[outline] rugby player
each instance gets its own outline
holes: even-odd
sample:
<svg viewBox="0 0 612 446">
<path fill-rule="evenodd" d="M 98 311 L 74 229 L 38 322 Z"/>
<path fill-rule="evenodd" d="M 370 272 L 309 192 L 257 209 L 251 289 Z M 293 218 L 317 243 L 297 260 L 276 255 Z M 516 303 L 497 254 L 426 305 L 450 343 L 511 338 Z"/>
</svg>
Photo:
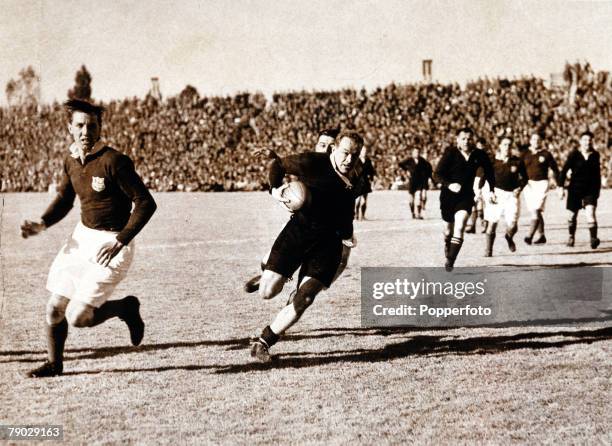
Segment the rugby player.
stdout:
<svg viewBox="0 0 612 446">
<path fill-rule="evenodd" d="M 433 176 L 432 166 L 426 159 L 421 156 L 421 151 L 419 147 L 414 147 L 411 153 L 411 157 L 399 163 L 399 167 L 408 172 L 409 179 L 408 180 L 409 203 L 411 214 L 413 219 L 423 219 L 421 212 L 424 210 L 427 190 L 429 186 L 429 181 Z"/>
<path fill-rule="evenodd" d="M 476 233 L 476 226 L 479 217 L 481 220 L 482 228 L 482 232 L 485 233 L 488 227 L 488 223 L 484 216 L 485 195 L 488 195 L 490 191 L 485 181 L 483 169 L 479 168 L 476 173 L 476 176 L 474 181 L 475 205 L 468 221 L 465 232 L 473 234 Z M 484 151 L 491 157 L 487 149 L 486 141 L 482 138 L 478 138 L 476 145 L 476 148 Z"/>
<path fill-rule="evenodd" d="M 495 202 L 495 181 L 493 169 L 488 155 L 482 150 L 475 147 L 472 142 L 474 133 L 471 128 L 466 127 L 459 130 L 456 137 L 456 145 L 448 147 L 437 164 L 434 176 L 437 182 L 442 184 L 440 195 L 440 206 L 442 218 L 446 223 L 444 234 L 445 255 L 446 259 L 445 266 L 448 271 L 452 270 L 457 257 L 463 243 L 464 234 L 466 223 L 474 205 L 474 191 L 473 186 L 476 172 L 479 167 L 483 168 L 485 178 L 491 191 L 490 199 Z"/>
<path fill-rule="evenodd" d="M 549 181 L 548 176 L 549 168 L 553 173 L 556 182 L 559 174 L 557 163 L 551 153 L 547 150 L 540 147 L 541 135 L 535 131 L 530 138 L 529 149 L 524 152 L 523 157 L 523 161 L 526 167 L 529 180 L 523 191 L 526 205 L 532 215 L 531 227 L 528 234 L 523 240 L 529 245 L 533 244 L 543 244 L 547 241 L 545 235 L 543 214 L 545 205 L 546 195 L 549 188 Z M 535 233 L 541 234 L 536 240 L 533 240 Z"/>
<path fill-rule="evenodd" d="M 334 147 L 336 138 L 340 131 L 338 128 L 328 128 L 320 132 L 315 147 L 315 152 L 330 155 Z M 259 289 L 259 283 L 262 275 L 260 274 L 254 276 L 245 283 L 244 290 L 248 293 L 253 293 Z M 280 158 L 274 150 L 266 148 L 254 150 L 254 155 L 259 156 L 264 156 L 272 160 Z M 343 272 L 347 265 L 350 254 L 350 248 L 344 247 L 343 252 L 342 261 L 336 276 L 336 278 Z M 260 265 L 263 272 L 269 256 L 269 251 L 263 258 Z"/>
<path fill-rule="evenodd" d="M 271 160 L 269 170 L 269 180 L 272 196 L 282 202 L 286 199 L 282 198 L 284 176 L 288 174 L 295 175 L 309 187 L 311 197 L 309 205 L 293 213 L 273 245 L 261 279 L 259 294 L 264 299 L 273 298 L 281 292 L 285 283 L 299 266 L 301 280 L 295 296 L 277 315 L 272 323 L 264 328 L 259 338 L 252 343 L 251 356 L 262 362 L 269 362 L 271 358 L 269 350 L 286 330 L 296 323 L 305 311 L 312 303 L 319 292 L 331 285 L 341 262 L 343 245 L 354 247 L 353 228 L 354 206 L 355 196 L 349 176 L 357 162 L 363 143 L 362 137 L 356 132 L 344 131 L 337 137 L 337 144 L 330 155 L 315 153 L 305 153 Z"/>
<path fill-rule="evenodd" d="M 495 190 L 496 202 L 485 202 L 484 216 L 488 224 L 486 235 L 486 244 L 485 257 L 491 257 L 496 233 L 497 225 L 503 214 L 506 224 L 506 231 L 505 238 L 510 252 L 516 252 L 516 247 L 513 238 L 517 231 L 520 208 L 519 201 L 520 193 L 527 183 L 527 174 L 525 166 L 521 159 L 513 155 L 511 150 L 512 140 L 511 136 L 503 136 L 500 142 L 499 148 L 493 163 L 495 182 Z"/>
<path fill-rule="evenodd" d="M 367 205 L 367 198 L 372 189 L 371 183 L 376 175 L 376 173 L 371 160 L 367 155 L 367 150 L 366 146 L 363 146 L 359 158 L 359 169 L 355 169 L 358 178 L 351 178 L 353 184 L 356 184 L 355 189 L 357 197 L 355 203 L 355 214 L 357 220 L 365 220 L 365 216 Z"/>
<path fill-rule="evenodd" d="M 569 155 L 559 175 L 558 184 L 563 188 L 569 171 L 571 171 L 571 176 L 567 190 L 567 198 L 566 207 L 569 212 L 568 227 L 570 235 L 566 246 L 573 247 L 575 242 L 575 235 L 577 224 L 578 211 L 584 207 L 586 214 L 587 222 L 590 234 L 590 245 L 593 250 L 599 246 L 600 242 L 597 236 L 598 227 L 596 215 L 597 202 L 600 194 L 601 187 L 600 154 L 592 147 L 593 134 L 589 131 L 585 131 L 580 135 L 579 150 L 573 150 Z M 561 197 L 565 196 L 565 189 L 562 189 Z"/>
<path fill-rule="evenodd" d="M 128 296 L 119 300 L 108 300 L 117 284 L 126 276 L 134 254 L 134 238 L 150 219 L 156 209 L 155 202 L 135 170 L 132 160 L 100 141 L 103 108 L 84 101 L 73 99 L 65 103 L 69 118 L 68 129 L 74 141 L 64 162 L 63 175 L 57 190 L 57 195 L 38 222 L 25 220 L 21 226 L 21 235 L 25 238 L 36 235 L 63 219 L 72 208 L 76 195 L 81 203 L 81 218 L 74 231 L 53 262 L 47 279 L 47 288 L 51 293 L 46 309 L 46 324 L 48 359 L 43 365 L 29 372 L 28 377 L 46 377 L 60 375 L 63 371 L 63 352 L 69 324 L 75 327 L 92 327 L 117 316 L 127 324 L 132 344 L 139 345 L 144 335 L 144 323 L 139 313 L 140 302 L 135 296 Z"/>
</svg>

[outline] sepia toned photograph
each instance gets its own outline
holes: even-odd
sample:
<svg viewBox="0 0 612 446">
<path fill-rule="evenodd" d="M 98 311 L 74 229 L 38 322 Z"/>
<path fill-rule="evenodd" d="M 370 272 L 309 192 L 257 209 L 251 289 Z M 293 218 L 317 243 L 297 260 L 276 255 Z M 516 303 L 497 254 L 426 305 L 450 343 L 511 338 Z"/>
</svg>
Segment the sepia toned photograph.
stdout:
<svg viewBox="0 0 612 446">
<path fill-rule="evenodd" d="M 65 0 L 0 0 L 0 409 L 0 444 L 268 445 L 475 444 L 612 444 L 612 0 L 286 0 L 111 0 L 104 2 Z"/>
</svg>

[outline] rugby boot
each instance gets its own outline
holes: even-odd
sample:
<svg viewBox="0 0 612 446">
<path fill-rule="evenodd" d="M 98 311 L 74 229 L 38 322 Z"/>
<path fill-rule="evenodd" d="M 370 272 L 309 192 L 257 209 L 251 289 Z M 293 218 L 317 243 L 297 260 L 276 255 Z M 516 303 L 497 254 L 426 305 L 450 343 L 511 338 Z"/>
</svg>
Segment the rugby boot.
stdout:
<svg viewBox="0 0 612 446">
<path fill-rule="evenodd" d="M 256 275 L 246 282 L 244 286 L 244 291 L 248 293 L 252 293 L 258 291 L 260 284 L 261 275 Z"/>
<path fill-rule="evenodd" d="M 61 363 L 57 364 L 46 361 L 43 365 L 37 368 L 30 371 L 26 374 L 27 377 L 32 378 L 52 377 L 61 375 L 63 371 L 63 364 Z"/>
<path fill-rule="evenodd" d="M 259 338 L 252 342 L 251 347 L 250 353 L 251 357 L 262 363 L 268 363 L 272 361 L 272 358 L 269 352 L 269 348 L 266 342 Z"/>
<path fill-rule="evenodd" d="M 134 296 L 128 296 L 124 299 L 126 308 L 125 315 L 121 318 L 127 325 L 130 333 L 130 337 L 132 345 L 137 346 L 141 344 L 144 334 L 145 325 L 142 319 L 139 311 L 140 303 L 138 299 Z"/>
<path fill-rule="evenodd" d="M 600 240 L 597 238 L 591 238 L 590 243 L 590 245 L 592 249 L 596 249 L 599 245 L 600 244 Z"/>
<path fill-rule="evenodd" d="M 533 241 L 534 246 L 535 245 L 544 244 L 547 242 L 546 236 L 542 234 L 539 238 Z"/>
</svg>

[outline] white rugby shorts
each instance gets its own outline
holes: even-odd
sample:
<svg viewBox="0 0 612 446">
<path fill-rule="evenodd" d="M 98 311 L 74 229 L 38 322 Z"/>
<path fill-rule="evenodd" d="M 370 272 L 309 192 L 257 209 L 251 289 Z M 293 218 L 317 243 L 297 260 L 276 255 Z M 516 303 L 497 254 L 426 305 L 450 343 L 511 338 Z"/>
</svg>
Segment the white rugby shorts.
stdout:
<svg viewBox="0 0 612 446">
<path fill-rule="evenodd" d="M 527 185 L 523 190 L 523 194 L 527 208 L 531 211 L 544 211 L 546 197 L 549 185 L 549 181 L 545 179 L 543 180 L 529 180 Z"/>
<path fill-rule="evenodd" d="M 488 195 L 490 193 L 490 189 L 488 181 L 485 181 L 483 187 L 479 189 L 479 184 L 482 178 L 477 176 L 474 178 L 473 188 L 475 196 L 474 200 L 477 202 Z"/>
<path fill-rule="evenodd" d="M 485 203 L 484 212 L 484 219 L 491 223 L 498 223 L 503 216 L 507 226 L 511 227 L 518 221 L 520 208 L 519 199 L 512 191 L 506 191 L 495 187 L 496 203 L 491 203 L 488 199 Z"/>
<path fill-rule="evenodd" d="M 51 265 L 47 281 L 47 289 L 52 293 L 96 307 L 99 307 L 107 301 L 116 287 L 126 276 L 133 258 L 135 248 L 133 240 L 118 253 L 110 262 L 109 267 L 104 267 L 96 262 L 97 253 L 104 244 L 116 241 L 117 232 L 106 231 L 91 229 L 79 222 L 73 232 L 59 252 Z"/>
</svg>

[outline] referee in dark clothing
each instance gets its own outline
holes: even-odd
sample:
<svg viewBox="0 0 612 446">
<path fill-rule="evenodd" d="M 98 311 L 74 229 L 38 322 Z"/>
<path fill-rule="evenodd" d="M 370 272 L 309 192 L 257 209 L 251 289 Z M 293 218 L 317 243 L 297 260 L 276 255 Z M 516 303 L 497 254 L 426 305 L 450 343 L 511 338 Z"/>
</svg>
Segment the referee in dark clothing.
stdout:
<svg viewBox="0 0 612 446">
<path fill-rule="evenodd" d="M 567 191 L 567 200 L 566 207 L 569 212 L 568 226 L 569 236 L 567 246 L 574 247 L 578 213 L 581 208 L 585 208 L 587 222 L 590 234 L 590 244 L 592 249 L 596 249 L 600 243 L 597 234 L 598 228 L 596 214 L 597 202 L 600 194 L 601 186 L 600 155 L 592 146 L 593 135 L 589 130 L 581 134 L 579 142 L 579 150 L 573 150 L 569 155 L 559 175 L 558 184 L 564 187 L 568 172 L 572 171 Z M 562 198 L 565 194 L 565 189 L 563 189 Z"/>
<path fill-rule="evenodd" d="M 69 115 L 68 129 L 74 141 L 65 159 L 62 179 L 56 197 L 38 222 L 25 220 L 21 226 L 22 237 L 26 238 L 37 234 L 63 219 L 73 206 L 76 195 L 81 201 L 81 218 L 71 236 L 55 258 L 47 278 L 47 289 L 52 293 L 47 305 L 46 321 L 47 325 L 48 360 L 40 367 L 29 372 L 28 377 L 44 377 L 60 375 L 63 371 L 63 352 L 69 324 L 75 327 L 93 327 L 115 316 L 127 322 L 132 345 L 139 345 L 144 335 L 144 324 L 139 312 L 140 302 L 135 296 L 128 296 L 119 300 L 108 300 L 117 284 L 126 276 L 134 254 L 134 238 L 150 219 L 157 208 L 154 200 L 136 172 L 130 158 L 100 142 L 103 108 L 85 101 L 69 100 L 65 105 Z"/>
</svg>

